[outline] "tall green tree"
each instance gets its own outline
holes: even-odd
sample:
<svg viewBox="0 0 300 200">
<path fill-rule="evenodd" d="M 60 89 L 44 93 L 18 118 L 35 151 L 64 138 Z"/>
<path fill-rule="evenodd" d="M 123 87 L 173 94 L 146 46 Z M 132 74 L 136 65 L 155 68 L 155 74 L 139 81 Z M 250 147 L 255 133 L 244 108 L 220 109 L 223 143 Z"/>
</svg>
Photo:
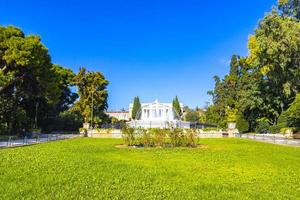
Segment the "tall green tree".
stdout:
<svg viewBox="0 0 300 200">
<path fill-rule="evenodd" d="M 75 77 L 75 82 L 78 88 L 79 100 L 75 102 L 74 107 L 71 109 L 75 112 L 76 111 L 82 114 L 85 123 L 91 122 L 93 114 L 93 121 L 96 123 L 100 123 L 104 120 L 105 116 L 105 111 L 107 108 L 107 103 L 108 95 L 107 86 L 109 83 L 105 78 L 103 74 L 99 72 L 88 71 L 84 68 L 80 68 L 79 72 Z"/>
<path fill-rule="evenodd" d="M 213 91 L 209 91 L 208 94 L 212 96 L 214 106 L 210 109 L 208 109 L 208 122 L 212 124 L 216 124 L 221 128 L 226 128 L 228 120 L 227 111 L 229 109 L 236 109 L 238 100 L 238 82 L 240 75 L 240 65 L 239 56 L 233 55 L 231 60 L 230 67 L 230 71 L 228 75 L 222 80 L 217 76 L 214 77 L 215 81 L 215 87 Z"/>
<path fill-rule="evenodd" d="M 250 130 L 255 130 L 257 125 L 261 126 L 262 121 L 269 126 L 277 124 L 278 118 L 283 111 L 289 108 L 290 104 L 294 101 L 296 95 L 300 90 L 300 53 L 299 49 L 300 45 L 300 24 L 297 18 L 298 1 L 281 1 L 279 4 L 279 11 L 275 9 L 261 20 L 254 34 L 249 37 L 248 47 L 249 49 L 249 55 L 244 58 L 233 55 L 231 62 L 229 75 L 228 73 L 222 81 L 219 77 L 215 77 L 215 86 L 214 90 L 209 92 L 213 98 L 213 104 L 207 111 L 208 120 L 217 121 L 220 127 L 225 126 L 226 116 L 226 109 L 237 109 L 237 114 L 248 122 Z"/>
<path fill-rule="evenodd" d="M 182 116 L 182 111 L 180 103 L 178 97 L 176 96 L 173 100 L 172 104 L 173 108 L 173 109 L 175 116 L 176 117 L 180 119 Z"/>
<path fill-rule="evenodd" d="M 136 120 L 140 119 L 141 111 L 141 105 L 139 97 L 138 96 L 134 98 L 132 110 L 131 115 L 132 119 Z"/>
<path fill-rule="evenodd" d="M 254 35 L 251 36 L 249 40 L 249 48 L 250 54 L 247 59 L 247 61 L 251 67 L 253 75 L 258 77 L 257 81 L 260 93 L 263 100 L 260 106 L 260 112 L 274 124 L 276 124 L 278 118 L 282 111 L 288 108 L 290 104 L 294 99 L 296 94 L 300 89 L 300 59 L 299 61 L 300 53 L 299 49 L 300 45 L 300 24 L 296 19 L 281 17 L 275 9 L 272 13 L 268 14 L 260 23 Z"/>
<path fill-rule="evenodd" d="M 53 105 L 57 103 L 60 96 L 58 86 L 55 80 L 55 75 L 52 69 L 51 59 L 47 48 L 42 44 L 39 36 L 31 35 L 27 36 L 18 28 L 10 26 L 6 27 L 0 26 L 0 94 L 1 108 L 0 109 L 2 118 L 7 130 L 18 132 L 21 128 L 25 128 L 29 129 L 37 124 L 37 116 L 41 114 L 42 110 L 51 104 Z"/>
</svg>

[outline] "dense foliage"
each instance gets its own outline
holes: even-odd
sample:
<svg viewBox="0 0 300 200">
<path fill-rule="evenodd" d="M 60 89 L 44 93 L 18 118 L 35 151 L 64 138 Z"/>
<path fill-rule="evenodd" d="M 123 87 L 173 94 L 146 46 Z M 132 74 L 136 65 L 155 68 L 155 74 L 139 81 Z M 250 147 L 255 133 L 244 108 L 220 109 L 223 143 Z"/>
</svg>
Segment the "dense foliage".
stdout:
<svg viewBox="0 0 300 200">
<path fill-rule="evenodd" d="M 40 37 L 32 35 L 27 36 L 19 29 L 11 26 L 5 27 L 0 26 L 0 109 L 0 123 L 4 131 L 20 130 L 22 128 L 28 128 L 37 126 L 37 120 L 42 112 L 47 115 L 49 107 L 55 106 L 59 100 L 59 86 L 56 82 L 56 77 L 47 48 L 40 42 Z"/>
<path fill-rule="evenodd" d="M 186 113 L 184 117 L 184 120 L 190 122 L 199 122 L 200 120 L 200 115 L 198 111 L 196 110 L 186 109 L 188 110 L 185 110 Z"/>
<path fill-rule="evenodd" d="M 138 120 L 141 116 L 141 105 L 139 97 L 138 96 L 134 98 L 133 105 L 132 109 L 131 114 L 132 119 L 134 119 Z"/>
<path fill-rule="evenodd" d="M 118 144 L 122 143 L 122 139 L 101 139 L 81 138 L 72 140 L 48 143 L 21 148 L 5 149 L 0 151 L 0 183 L 1 199 L 145 199 L 260 199 L 299 199 L 300 149 L 237 139 L 201 139 L 200 148 L 141 148 L 137 149 L 115 148 Z"/>
<path fill-rule="evenodd" d="M 248 132 L 249 130 L 249 124 L 247 120 L 245 119 L 243 115 L 239 114 L 238 114 L 236 118 L 236 127 L 241 133 Z"/>
<path fill-rule="evenodd" d="M 300 127 L 300 92 L 296 97 L 295 99 L 288 109 L 282 113 L 281 117 L 279 122 L 284 124 L 286 128 L 287 127 Z"/>
<path fill-rule="evenodd" d="M 298 0 L 278 0 L 279 8 L 283 15 L 288 16 L 294 17 L 298 19 L 300 19 L 300 1 Z"/>
<path fill-rule="evenodd" d="M 210 122 L 218 124 L 219 127 L 225 128 L 229 120 L 228 111 L 236 111 L 236 115 L 241 117 L 247 121 L 249 125 L 249 130 L 254 130 L 258 128 L 259 130 L 278 125 L 278 120 L 283 111 L 287 110 L 293 101 L 295 100 L 296 94 L 300 92 L 300 50 L 300 23 L 298 19 L 298 12 L 299 6 L 298 1 L 280 1 L 278 10 L 274 9 L 261 20 L 254 34 L 250 36 L 248 44 L 249 54 L 246 58 L 234 55 L 232 57 L 229 74 L 222 79 L 215 77 L 215 86 L 214 90 L 209 92 L 213 98 L 213 104 L 208 108 L 207 117 Z"/>
<path fill-rule="evenodd" d="M 78 130 L 78 124 L 83 122 L 82 118 L 86 119 L 87 111 L 75 109 L 74 113 L 66 115 L 65 112 L 69 110 L 80 95 L 80 100 L 76 105 L 80 104 L 90 89 L 86 85 L 90 87 L 94 86 L 97 91 L 95 94 L 95 114 L 103 113 L 103 111 L 106 107 L 107 93 L 105 88 L 108 83 L 104 78 L 102 74 L 97 72 L 86 72 L 95 80 L 83 80 L 87 82 L 81 82 L 80 77 L 83 74 L 81 69 L 77 76 L 71 70 L 52 63 L 48 50 L 42 42 L 39 36 L 33 35 L 26 35 L 18 28 L 11 26 L 4 27 L 0 25 L 0 134 L 14 134 L 38 128 L 47 131 L 56 130 L 65 127 L 69 130 Z M 78 85 L 79 95 L 71 88 Z M 69 120 L 75 119 L 72 123 Z"/>
<path fill-rule="evenodd" d="M 78 86 L 78 91 L 80 98 L 75 104 L 72 110 L 77 111 L 83 116 L 84 122 L 99 123 L 101 122 L 105 115 L 104 110 L 108 109 L 107 108 L 107 103 L 108 93 L 106 89 L 108 82 L 105 78 L 103 74 L 99 72 L 92 72 L 88 71 L 84 68 L 81 68 L 75 78 L 76 85 Z"/>
<path fill-rule="evenodd" d="M 122 136 L 126 145 L 130 146 L 153 147 L 196 147 L 197 145 L 197 141 L 196 132 L 192 129 L 185 130 L 183 129 L 137 129 L 125 127 L 122 130 Z"/>
</svg>

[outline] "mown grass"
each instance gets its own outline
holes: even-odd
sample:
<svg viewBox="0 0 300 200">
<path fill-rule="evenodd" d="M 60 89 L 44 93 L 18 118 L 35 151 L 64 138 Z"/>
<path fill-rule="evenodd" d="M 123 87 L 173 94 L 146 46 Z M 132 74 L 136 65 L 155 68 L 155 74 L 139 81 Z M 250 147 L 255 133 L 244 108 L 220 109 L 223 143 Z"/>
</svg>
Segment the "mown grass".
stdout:
<svg viewBox="0 0 300 200">
<path fill-rule="evenodd" d="M 239 139 L 201 139 L 202 148 L 191 149 L 187 148 L 167 149 L 141 149 L 115 148 L 122 140 L 115 139 L 97 139 L 81 138 L 18 148 L 0 150 L 0 199 L 300 199 L 300 149 L 291 147 L 279 146 Z"/>
</svg>

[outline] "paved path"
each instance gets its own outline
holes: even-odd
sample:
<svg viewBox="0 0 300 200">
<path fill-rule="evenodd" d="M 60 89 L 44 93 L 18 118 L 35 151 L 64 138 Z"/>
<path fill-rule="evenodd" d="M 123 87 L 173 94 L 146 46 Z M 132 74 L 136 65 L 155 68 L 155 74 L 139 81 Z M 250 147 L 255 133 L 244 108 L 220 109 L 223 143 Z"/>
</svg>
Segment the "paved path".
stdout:
<svg viewBox="0 0 300 200">
<path fill-rule="evenodd" d="M 66 134 L 61 134 L 53 135 L 49 134 L 51 135 L 42 135 L 40 138 L 36 139 L 18 139 L 5 141 L 1 141 L 0 144 L 0 148 L 11 147 L 23 146 L 35 144 L 47 142 L 60 140 L 69 139 L 73 138 L 80 137 L 80 135 Z"/>
<path fill-rule="evenodd" d="M 285 138 L 284 136 L 280 136 L 268 134 L 243 134 L 241 137 L 241 138 L 250 139 L 258 141 L 270 143 L 282 145 L 286 145 L 300 147 L 300 140 L 295 139 Z"/>
</svg>

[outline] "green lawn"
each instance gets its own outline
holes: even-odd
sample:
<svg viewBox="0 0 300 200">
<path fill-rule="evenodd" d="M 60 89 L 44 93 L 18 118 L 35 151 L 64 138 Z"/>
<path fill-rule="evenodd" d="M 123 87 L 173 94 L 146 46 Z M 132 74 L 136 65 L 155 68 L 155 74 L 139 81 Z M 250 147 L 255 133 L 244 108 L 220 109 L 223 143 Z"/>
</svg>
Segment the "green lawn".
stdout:
<svg viewBox="0 0 300 200">
<path fill-rule="evenodd" d="M 199 141 L 204 147 L 196 149 L 120 149 L 115 147 L 122 140 L 114 139 L 98 139 L 81 138 L 77 139 L 48 143 L 20 148 L 6 149 L 0 150 L 0 199 L 116 199 L 300 199 L 300 148 L 280 146 L 238 139 L 203 139 Z"/>
</svg>

